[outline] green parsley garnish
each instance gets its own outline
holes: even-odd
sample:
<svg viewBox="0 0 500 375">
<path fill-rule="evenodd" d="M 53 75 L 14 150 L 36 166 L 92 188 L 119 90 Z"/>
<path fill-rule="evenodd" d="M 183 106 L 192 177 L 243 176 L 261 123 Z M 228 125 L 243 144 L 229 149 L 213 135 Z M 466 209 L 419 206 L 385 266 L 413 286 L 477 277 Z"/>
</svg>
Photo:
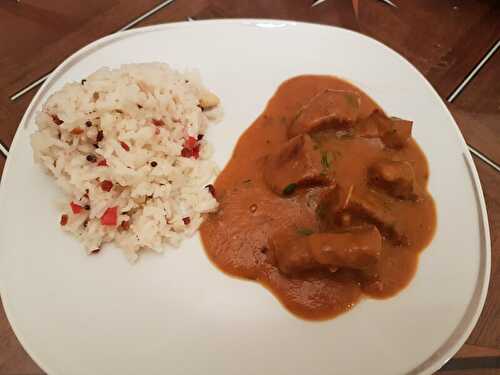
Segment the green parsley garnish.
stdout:
<svg viewBox="0 0 500 375">
<path fill-rule="evenodd" d="M 305 236 L 308 236 L 314 233 L 313 230 L 312 230 L 308 228 L 298 228 L 297 231 L 297 233 Z"/>
<path fill-rule="evenodd" d="M 296 189 L 298 185 L 295 183 L 291 183 L 284 188 L 283 193 L 285 195 L 291 195 Z"/>
<path fill-rule="evenodd" d="M 332 152 L 328 151 L 322 151 L 321 154 L 321 163 L 324 169 L 329 169 L 331 165 L 333 159 L 333 155 Z"/>
</svg>

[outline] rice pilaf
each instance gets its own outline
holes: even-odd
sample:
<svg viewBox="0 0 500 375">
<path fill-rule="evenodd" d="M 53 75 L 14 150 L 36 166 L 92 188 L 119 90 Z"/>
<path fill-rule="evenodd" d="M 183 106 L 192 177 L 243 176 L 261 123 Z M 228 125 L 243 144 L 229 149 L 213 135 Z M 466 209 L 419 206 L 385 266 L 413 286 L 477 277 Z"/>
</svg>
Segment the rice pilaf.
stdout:
<svg viewBox="0 0 500 375">
<path fill-rule="evenodd" d="M 135 260 L 140 249 L 151 249 L 161 252 L 165 245 L 177 246 L 183 238 L 194 233 L 202 222 L 204 214 L 216 210 L 218 205 L 209 184 L 218 171 L 215 163 L 211 160 L 212 148 L 204 135 L 208 126 L 220 118 L 221 112 L 218 98 L 204 87 L 197 73 L 180 73 L 161 63 L 126 64 L 117 69 L 102 68 L 82 81 L 67 84 L 49 98 L 36 118 L 37 130 L 31 137 L 35 161 L 54 177 L 57 184 L 67 196 L 60 219 L 60 226 L 81 241 L 89 253 L 98 251 L 104 243 L 113 242 L 124 250 L 130 260 Z"/>
</svg>

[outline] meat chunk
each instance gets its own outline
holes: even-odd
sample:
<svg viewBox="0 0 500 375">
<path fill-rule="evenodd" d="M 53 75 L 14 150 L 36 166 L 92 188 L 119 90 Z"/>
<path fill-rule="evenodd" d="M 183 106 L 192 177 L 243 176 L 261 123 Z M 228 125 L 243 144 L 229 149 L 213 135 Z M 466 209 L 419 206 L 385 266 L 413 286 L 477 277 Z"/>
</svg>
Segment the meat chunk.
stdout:
<svg viewBox="0 0 500 375">
<path fill-rule="evenodd" d="M 358 269 L 362 269 L 377 262 L 380 256 L 382 247 L 382 238 L 379 231 L 374 225 L 352 228 L 344 232 L 332 233 L 323 233 L 313 234 L 307 237 L 310 252 L 314 260 L 320 264 L 330 267 L 339 267 Z"/>
<path fill-rule="evenodd" d="M 353 193 L 348 206 L 347 210 L 353 214 L 363 218 L 374 224 L 392 240 L 397 243 L 404 243 L 406 239 L 401 229 L 399 224 L 395 218 L 385 206 L 372 194 L 366 193 L 362 195 Z"/>
<path fill-rule="evenodd" d="M 369 180 L 371 184 L 381 189 L 391 196 L 401 199 L 415 201 L 418 197 L 416 190 L 415 177 L 413 169 L 409 162 L 401 161 L 382 160 L 375 163 L 369 168 L 368 173 Z"/>
<path fill-rule="evenodd" d="M 348 208 L 352 194 L 354 190 L 354 186 L 349 186 L 349 188 L 345 188 L 341 186 L 336 186 L 333 188 L 326 192 L 323 197 L 325 201 L 328 205 L 330 211 L 335 212 L 340 212 Z"/>
<path fill-rule="evenodd" d="M 351 128 L 358 117 L 360 106 L 360 97 L 356 92 L 326 89 L 315 96 L 299 110 L 295 119 L 291 124 L 288 130 L 288 136 L 291 138 L 298 135 L 326 129 L 334 129 L 343 130 Z"/>
<path fill-rule="evenodd" d="M 296 188 L 307 186 L 322 185 L 328 184 L 331 182 L 324 172 L 321 160 L 321 155 L 319 151 L 314 149 L 314 144 L 309 135 L 305 134 L 293 138 L 286 143 L 274 153 L 267 156 L 264 163 L 263 176 L 266 183 L 275 193 L 282 195 L 289 195 L 293 193 Z"/>
<path fill-rule="evenodd" d="M 356 125 L 356 131 L 359 136 L 370 138 L 374 138 L 379 137 L 384 144 L 386 146 L 390 148 L 400 148 L 404 147 L 411 136 L 412 122 L 394 117 L 389 118 L 384 113 L 379 110 L 374 110 L 368 117 L 360 121 Z"/>
<path fill-rule="evenodd" d="M 280 271 L 288 276 L 314 269 L 327 269 L 334 270 L 341 268 L 363 269 L 377 263 L 381 253 L 382 239 L 379 230 L 374 226 L 367 226 L 363 227 L 353 228 L 347 231 L 335 233 L 318 233 L 305 236 L 286 241 L 274 240 L 271 245 Z"/>
<path fill-rule="evenodd" d="M 381 112 L 375 109 L 369 116 L 359 120 L 356 124 L 355 129 L 356 135 L 365 138 L 380 138 L 379 127 L 379 123 L 385 120 L 386 116 Z"/>
<path fill-rule="evenodd" d="M 321 220 L 325 223 L 327 228 L 332 227 L 348 227 L 354 224 L 365 223 L 367 222 L 376 225 L 379 230 L 395 243 L 401 244 L 406 242 L 406 237 L 402 231 L 397 221 L 388 208 L 381 201 L 379 197 L 368 191 L 361 193 L 357 192 L 353 187 L 346 189 L 338 185 L 333 190 L 324 196 L 317 209 L 317 213 Z"/>
<path fill-rule="evenodd" d="M 273 252 L 274 258 L 281 273 L 288 275 L 300 273 L 316 269 L 322 268 L 322 266 L 314 260 L 311 253 L 308 248 L 308 236 L 303 235 L 299 237 L 298 235 L 293 236 L 285 232 L 278 232 L 269 238 L 269 249 Z"/>
<path fill-rule="evenodd" d="M 395 117 L 391 117 L 389 122 L 383 122 L 379 128 L 380 129 L 381 137 L 382 142 L 389 148 L 401 148 L 405 146 L 409 138 L 411 137 L 412 123 L 411 121 L 400 119 Z"/>
</svg>

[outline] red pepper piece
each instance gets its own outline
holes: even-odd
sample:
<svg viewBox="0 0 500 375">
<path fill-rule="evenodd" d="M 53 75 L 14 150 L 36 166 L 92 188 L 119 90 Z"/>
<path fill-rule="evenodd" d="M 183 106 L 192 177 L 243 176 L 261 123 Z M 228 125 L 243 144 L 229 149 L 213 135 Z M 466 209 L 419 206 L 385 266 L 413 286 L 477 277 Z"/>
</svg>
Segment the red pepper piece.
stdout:
<svg viewBox="0 0 500 375">
<path fill-rule="evenodd" d="M 120 141 L 120 144 L 122 148 L 126 151 L 129 151 L 130 149 L 129 145 L 127 143 Z"/>
<path fill-rule="evenodd" d="M 72 211 L 74 214 L 78 214 L 82 211 L 83 207 L 73 202 L 70 203 L 70 204 Z"/>
<path fill-rule="evenodd" d="M 197 139 L 193 137 L 189 136 L 184 143 L 183 147 L 186 148 L 190 149 L 194 149 L 197 145 Z"/>
<path fill-rule="evenodd" d="M 181 156 L 188 158 L 189 158 L 193 155 L 193 151 L 192 150 L 187 148 L 183 148 L 181 152 Z"/>
<path fill-rule="evenodd" d="M 117 211 L 118 207 L 114 206 L 116 207 L 111 207 L 107 209 L 101 217 L 100 220 L 102 225 L 109 226 L 115 226 L 117 223 Z"/>
<path fill-rule="evenodd" d="M 68 220 L 68 215 L 64 214 L 61 217 L 60 221 L 60 225 L 63 226 L 65 226 L 67 224 Z"/>
<path fill-rule="evenodd" d="M 56 125 L 60 125 L 64 123 L 65 122 L 61 120 L 58 116 L 54 114 L 55 115 L 51 115 L 53 121 Z"/>
<path fill-rule="evenodd" d="M 198 145 L 194 147 L 192 151 L 192 156 L 195 158 L 193 159 L 198 159 L 199 157 L 200 145 Z"/>
<path fill-rule="evenodd" d="M 157 119 L 152 119 L 152 123 L 156 126 L 161 126 L 165 125 L 164 121 L 160 119 L 159 120 Z"/>
<path fill-rule="evenodd" d="M 113 188 L 113 182 L 108 180 L 103 180 L 100 185 L 102 190 L 108 192 Z"/>
</svg>

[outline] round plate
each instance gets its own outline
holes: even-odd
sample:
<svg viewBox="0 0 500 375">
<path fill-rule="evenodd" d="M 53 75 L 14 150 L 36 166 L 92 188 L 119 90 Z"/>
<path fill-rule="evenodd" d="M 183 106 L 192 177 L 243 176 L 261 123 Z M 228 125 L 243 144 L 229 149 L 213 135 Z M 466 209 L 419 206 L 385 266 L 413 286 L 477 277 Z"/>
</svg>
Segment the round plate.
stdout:
<svg viewBox="0 0 500 375">
<path fill-rule="evenodd" d="M 50 374 L 260 374 L 375 374 L 432 373 L 456 352 L 470 333 L 483 306 L 489 278 L 490 246 L 487 219 L 480 182 L 464 141 L 444 103 L 420 73 L 397 53 L 369 38 L 343 29 L 302 23 L 262 20 L 225 20 L 162 25 L 115 34 L 95 42 L 68 58 L 48 79 L 33 100 L 22 121 L 11 148 L 0 191 L 0 285 L 5 311 L 20 341 L 37 363 Z M 414 135 L 428 157 L 431 171 L 429 188 L 437 203 L 438 229 L 430 246 L 423 252 L 415 279 L 398 296 L 384 301 L 365 299 L 350 312 L 327 322 L 307 322 L 292 316 L 266 289 L 257 284 L 227 277 L 209 262 L 197 236 L 183 243 L 180 249 L 166 251 L 164 255 L 144 254 L 136 265 L 130 265 L 118 250 L 109 245 L 97 256 L 86 256 L 80 244 L 60 230 L 54 201 L 61 195 L 52 180 L 33 164 L 29 136 L 34 130 L 34 116 L 48 96 L 68 81 L 79 80 L 100 67 L 151 61 L 167 62 L 177 69 L 198 68 L 206 85 L 221 97 L 226 117 L 207 134 L 216 149 L 215 158 L 221 167 L 228 161 L 236 141 L 262 110 L 281 82 L 299 74 L 334 74 L 357 84 L 391 114 L 414 120 Z"/>
</svg>

